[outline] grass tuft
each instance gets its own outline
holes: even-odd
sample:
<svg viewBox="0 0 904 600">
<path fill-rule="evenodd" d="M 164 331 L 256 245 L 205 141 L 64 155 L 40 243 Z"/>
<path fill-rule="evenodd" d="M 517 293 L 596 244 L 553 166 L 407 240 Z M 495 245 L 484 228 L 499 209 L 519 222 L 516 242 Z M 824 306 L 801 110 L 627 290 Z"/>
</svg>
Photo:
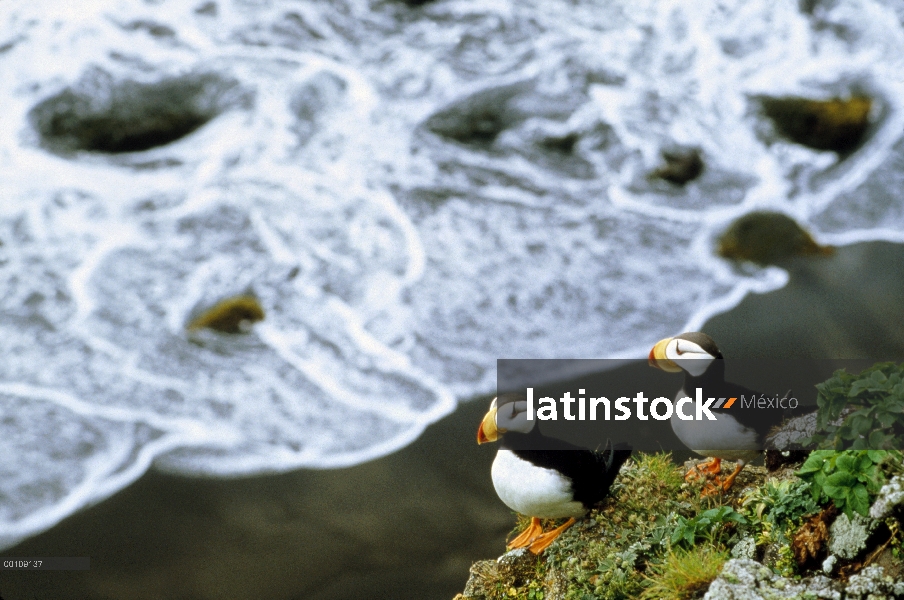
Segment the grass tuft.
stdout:
<svg viewBox="0 0 904 600">
<path fill-rule="evenodd" d="M 665 598 L 677 600 L 687 600 L 703 597 L 710 584 L 718 575 L 730 554 L 725 550 L 719 550 L 711 546 L 702 545 L 686 549 L 675 549 L 668 552 L 661 563 L 649 565 L 650 575 L 646 578 L 649 584 L 640 596 L 644 600 L 657 600 Z"/>
</svg>

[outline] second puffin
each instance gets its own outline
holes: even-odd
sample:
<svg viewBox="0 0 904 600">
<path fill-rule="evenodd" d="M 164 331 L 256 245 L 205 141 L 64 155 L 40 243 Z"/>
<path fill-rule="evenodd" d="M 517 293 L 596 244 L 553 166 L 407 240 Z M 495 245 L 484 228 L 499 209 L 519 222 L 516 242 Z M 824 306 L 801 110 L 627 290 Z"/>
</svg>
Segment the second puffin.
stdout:
<svg viewBox="0 0 904 600">
<path fill-rule="evenodd" d="M 526 420 L 527 404 L 524 395 L 504 394 L 494 399 L 477 432 L 477 444 L 500 440 L 500 446 L 492 467 L 492 480 L 498 496 L 512 510 L 531 517 L 531 525 L 508 545 L 509 549 L 527 547 L 535 554 L 542 552 L 564 531 L 607 495 L 620 468 L 631 455 L 632 447 L 626 444 L 607 445 L 601 453 L 576 446 L 562 440 L 543 436 L 534 422 Z M 544 533 L 540 519 L 557 519 L 566 517 L 568 521 L 559 527 Z"/>
</svg>

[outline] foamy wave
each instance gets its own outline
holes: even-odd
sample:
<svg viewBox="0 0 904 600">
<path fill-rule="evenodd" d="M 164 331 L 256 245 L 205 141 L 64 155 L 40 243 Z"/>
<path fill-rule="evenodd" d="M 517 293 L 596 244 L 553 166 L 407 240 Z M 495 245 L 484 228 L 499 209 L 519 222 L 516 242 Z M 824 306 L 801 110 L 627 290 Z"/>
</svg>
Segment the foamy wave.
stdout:
<svg viewBox="0 0 904 600">
<path fill-rule="evenodd" d="M 442 0 L 419 7 L 362 0 L 326 3 L 95 0 L 71 5 L 54 2 L 5 2 L 0 50 L 0 188 L 5 192 L 0 211 L 0 424 L 0 547 L 7 546 L 124 487 L 153 465 L 182 473 L 226 476 L 305 467 L 335 467 L 368 460 L 406 445 L 462 398 L 493 389 L 496 358 L 629 357 L 667 333 L 699 327 L 709 316 L 738 304 L 745 294 L 782 287 L 788 276 L 776 268 L 740 271 L 713 257 L 713 240 L 731 220 L 755 208 L 791 213 L 832 244 L 874 239 L 900 241 L 904 214 L 896 195 L 901 186 L 904 29 L 894 3 L 860 0 L 801 12 L 795 3 L 678 1 L 557 3 Z M 868 142 L 845 160 L 765 136 L 752 100 L 762 94 L 827 97 L 865 91 L 877 100 Z M 267 317 L 243 337 L 185 330 L 191 315 L 223 298 L 246 292 L 257 296 Z M 647 179 L 664 147 L 697 145 L 708 163 L 702 178 L 681 189 Z"/>
</svg>

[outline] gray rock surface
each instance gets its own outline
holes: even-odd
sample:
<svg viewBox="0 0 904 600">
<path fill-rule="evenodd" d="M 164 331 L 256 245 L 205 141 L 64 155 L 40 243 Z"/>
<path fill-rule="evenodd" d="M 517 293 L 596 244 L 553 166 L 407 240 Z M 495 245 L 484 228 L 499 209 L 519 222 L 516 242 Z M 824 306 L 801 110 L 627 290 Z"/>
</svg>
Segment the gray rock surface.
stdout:
<svg viewBox="0 0 904 600">
<path fill-rule="evenodd" d="M 882 567 L 873 565 L 850 577 L 849 581 L 845 584 L 820 575 L 796 581 L 776 574 L 769 568 L 755 561 L 747 559 L 732 559 L 726 563 L 720 575 L 711 585 L 703 599 L 708 600 L 890 600 L 904 597 L 904 582 L 896 581 L 886 575 Z"/>
<path fill-rule="evenodd" d="M 870 509 L 870 516 L 875 519 L 881 519 L 891 515 L 895 508 L 901 506 L 904 501 L 904 476 L 896 475 L 885 485 L 881 489 L 875 501 Z"/>
<path fill-rule="evenodd" d="M 866 542 L 870 534 L 875 528 L 876 522 L 855 513 L 852 521 L 844 514 L 840 514 L 833 523 L 830 528 L 829 544 L 828 548 L 830 553 L 840 558 L 849 559 L 855 558 L 865 547 Z"/>
</svg>

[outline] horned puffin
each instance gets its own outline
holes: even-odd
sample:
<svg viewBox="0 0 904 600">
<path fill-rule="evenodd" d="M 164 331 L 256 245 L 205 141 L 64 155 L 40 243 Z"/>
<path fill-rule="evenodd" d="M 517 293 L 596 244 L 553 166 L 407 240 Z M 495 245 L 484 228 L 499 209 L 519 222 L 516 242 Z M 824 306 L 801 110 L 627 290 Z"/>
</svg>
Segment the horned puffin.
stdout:
<svg viewBox="0 0 904 600">
<path fill-rule="evenodd" d="M 519 394 L 503 394 L 493 400 L 478 429 L 477 436 L 478 445 L 499 440 L 500 446 L 491 470 L 493 484 L 499 498 L 512 510 L 531 517 L 530 526 L 509 544 L 508 549 L 528 547 L 533 554 L 540 554 L 562 533 L 595 505 L 606 497 L 621 467 L 630 456 L 632 449 L 628 444 L 607 444 L 602 452 L 592 451 L 555 438 L 543 436 L 534 420 L 526 420 L 527 407 L 526 396 Z M 539 519 L 557 519 L 566 517 L 568 521 L 559 527 L 544 533 Z"/>
<path fill-rule="evenodd" d="M 721 352 L 712 338 L 701 332 L 688 332 L 658 341 L 649 353 L 649 365 L 670 372 L 684 372 L 684 381 L 675 398 L 694 397 L 696 388 L 701 388 L 703 398 L 729 399 L 717 409 L 714 404 L 709 409 L 718 420 L 681 420 L 675 411 L 670 420 L 673 431 L 683 444 L 696 453 L 713 459 L 708 463 L 689 472 L 688 479 L 697 474 L 715 478 L 718 487 L 705 489 L 704 494 L 728 490 L 744 466 L 763 452 L 766 435 L 789 414 L 780 410 L 764 410 L 744 409 L 740 403 L 731 403 L 730 398 L 758 396 L 758 392 L 725 380 L 725 363 Z M 721 459 L 737 460 L 736 469 L 721 482 L 716 476 L 721 472 Z"/>
</svg>

